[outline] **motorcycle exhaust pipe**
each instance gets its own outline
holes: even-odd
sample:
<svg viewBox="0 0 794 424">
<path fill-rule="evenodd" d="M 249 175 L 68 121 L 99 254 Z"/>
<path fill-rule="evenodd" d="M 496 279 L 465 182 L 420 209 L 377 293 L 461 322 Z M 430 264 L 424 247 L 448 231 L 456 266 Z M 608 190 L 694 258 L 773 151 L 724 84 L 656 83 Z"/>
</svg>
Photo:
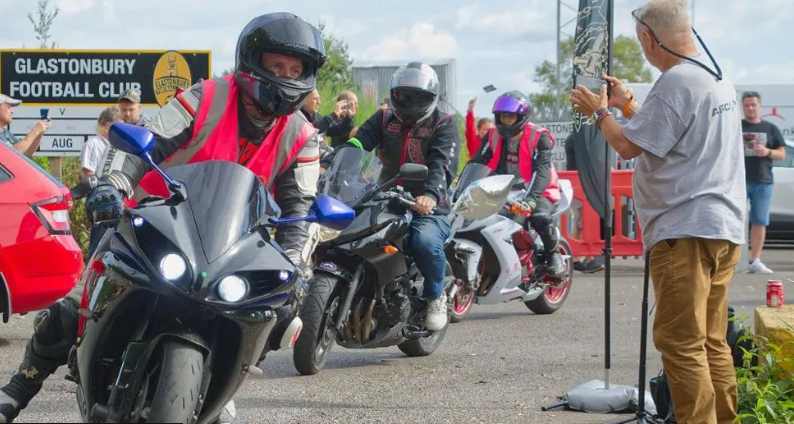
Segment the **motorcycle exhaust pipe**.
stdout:
<svg viewBox="0 0 794 424">
<path fill-rule="evenodd" d="M 359 344 L 363 344 L 362 340 L 361 327 L 361 323 L 362 309 L 364 300 L 362 297 L 357 303 L 354 311 L 353 322 L 353 332 Z"/>
<path fill-rule="evenodd" d="M 374 311 L 374 307 L 377 301 L 373 298 L 370 302 L 365 315 L 364 320 L 361 341 L 362 339 L 362 344 L 368 343 L 370 340 L 370 336 L 372 329 L 372 319 Z"/>
</svg>

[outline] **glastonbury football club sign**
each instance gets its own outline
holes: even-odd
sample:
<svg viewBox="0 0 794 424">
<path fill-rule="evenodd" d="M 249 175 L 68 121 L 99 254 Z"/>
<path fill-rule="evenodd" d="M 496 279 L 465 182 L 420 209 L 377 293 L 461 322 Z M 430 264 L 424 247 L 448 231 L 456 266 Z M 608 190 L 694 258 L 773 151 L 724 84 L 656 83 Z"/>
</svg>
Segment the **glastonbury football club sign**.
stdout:
<svg viewBox="0 0 794 424">
<path fill-rule="evenodd" d="M 19 50 L 0 50 L 0 92 L 23 102 L 17 109 L 10 130 L 19 137 L 24 136 L 41 119 L 42 109 L 47 109 L 52 120 L 50 129 L 43 138 L 38 154 L 49 156 L 78 156 L 86 138 L 96 133 L 96 120 L 103 109 L 116 103 L 122 93 L 129 89 L 140 90 L 143 115 L 152 116 L 173 97 L 178 89 L 186 89 L 201 79 L 208 79 L 211 74 L 211 55 L 209 51 L 127 50 L 76 50 L 23 49 Z"/>
</svg>

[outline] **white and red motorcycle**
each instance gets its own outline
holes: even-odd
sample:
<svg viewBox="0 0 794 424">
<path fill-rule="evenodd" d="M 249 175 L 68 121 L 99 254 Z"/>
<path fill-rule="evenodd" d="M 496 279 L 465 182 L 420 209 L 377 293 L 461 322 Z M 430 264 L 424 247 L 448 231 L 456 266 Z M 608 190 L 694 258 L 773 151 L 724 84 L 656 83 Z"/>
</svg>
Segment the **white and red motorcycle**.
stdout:
<svg viewBox="0 0 794 424">
<path fill-rule="evenodd" d="M 453 241 L 447 247 L 446 254 L 452 269 L 458 289 L 452 302 L 451 322 L 458 322 L 464 319 L 474 303 L 485 305 L 520 300 L 536 314 L 551 314 L 561 308 L 570 291 L 573 273 L 573 264 L 570 245 L 563 237 L 559 237 L 559 252 L 562 256 L 565 270 L 562 278 L 553 278 L 546 275 L 545 267 L 540 265 L 538 255 L 543 249 L 543 243 L 535 231 L 512 217 L 495 214 L 476 221 L 465 221 L 455 233 Z M 489 176 L 492 172 L 488 167 L 480 164 L 470 163 L 465 168 L 459 180 L 458 187 L 465 188 L 472 182 Z M 573 190 L 569 180 L 560 180 L 561 200 L 552 214 L 556 223 L 561 214 L 569 208 L 573 195 Z M 511 193 L 510 199 L 516 199 L 525 192 L 517 190 Z M 464 193 L 465 189 L 454 191 L 453 201 Z"/>
</svg>

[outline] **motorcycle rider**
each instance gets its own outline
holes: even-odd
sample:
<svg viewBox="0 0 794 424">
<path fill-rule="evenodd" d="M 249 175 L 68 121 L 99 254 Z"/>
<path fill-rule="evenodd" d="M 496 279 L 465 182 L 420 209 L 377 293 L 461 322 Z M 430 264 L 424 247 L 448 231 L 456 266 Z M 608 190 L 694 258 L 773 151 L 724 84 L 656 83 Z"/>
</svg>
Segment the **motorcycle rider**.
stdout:
<svg viewBox="0 0 794 424">
<path fill-rule="evenodd" d="M 526 216 L 530 216 L 529 222 L 539 234 L 544 245 L 542 256 L 547 274 L 553 277 L 561 277 L 564 273 L 563 261 L 558 251 L 558 238 L 552 213 L 556 205 L 560 200 L 560 192 L 556 171 L 552 163 L 553 138 L 547 129 L 537 126 L 529 121 L 532 111 L 527 97 L 518 91 L 509 91 L 496 99 L 493 109 L 495 128 L 491 128 L 483 138 L 478 153 L 470 162 L 486 165 L 498 174 L 512 174 L 525 185 L 526 193 L 520 201 L 520 210 Z"/>
<path fill-rule="evenodd" d="M 378 148 L 378 157 L 384 165 L 379 179 L 382 183 L 395 177 L 404 163 L 412 163 L 426 165 L 429 171 L 427 179 L 421 182 L 404 181 L 400 184 L 414 196 L 417 204 L 411 224 L 409 250 L 419 270 L 425 278 L 423 296 L 427 301 L 426 327 L 433 332 L 443 329 L 448 321 L 444 288 L 444 279 L 446 272 L 446 258 L 443 244 L 450 234 L 451 224 L 446 216 L 451 211 L 447 201 L 447 191 L 457 171 L 460 138 L 454 117 L 437 109 L 439 97 L 439 81 L 435 71 L 429 65 L 418 62 L 412 62 L 400 68 L 392 76 L 390 86 L 391 108 L 377 110 L 358 130 L 355 138 L 351 138 L 347 143 L 360 145 L 366 152 Z"/>
<path fill-rule="evenodd" d="M 237 44 L 235 72 L 229 76 L 202 81 L 175 96 L 147 126 L 155 135 L 155 146 L 151 154 L 153 160 L 167 168 L 184 164 L 213 160 L 235 161 L 256 173 L 267 189 L 272 191 L 284 217 L 306 216 L 315 195 L 319 171 L 319 154 L 316 131 L 301 113 L 295 113 L 315 87 L 317 70 L 324 64 L 325 56 L 322 38 L 316 28 L 294 15 L 285 13 L 272 13 L 255 18 L 243 29 Z M 24 359 L 8 385 L 0 389 L 0 422 L 11 422 L 39 391 L 44 380 L 61 365 L 66 364 L 68 355 L 75 342 L 78 323 L 77 311 L 83 289 L 79 283 L 71 294 L 37 315 L 34 326 L 34 335 L 28 343 Z M 100 183 L 87 198 L 86 207 L 94 222 L 121 218 L 122 198 L 129 198 L 133 203 L 148 195 L 169 196 L 165 184 L 139 157 L 108 149 Z M 300 254 L 308 236 L 305 223 L 280 227 L 275 237 L 293 263 L 300 266 Z M 109 243 L 106 237 L 99 244 Z"/>
</svg>

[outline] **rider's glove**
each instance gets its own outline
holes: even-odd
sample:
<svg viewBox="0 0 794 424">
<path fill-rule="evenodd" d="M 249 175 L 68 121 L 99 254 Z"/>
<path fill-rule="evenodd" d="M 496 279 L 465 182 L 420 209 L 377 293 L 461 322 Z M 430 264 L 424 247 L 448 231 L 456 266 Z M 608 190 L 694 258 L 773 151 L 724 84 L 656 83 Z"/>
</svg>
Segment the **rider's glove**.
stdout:
<svg viewBox="0 0 794 424">
<path fill-rule="evenodd" d="M 112 185 L 107 183 L 103 183 L 93 189 L 86 201 L 86 211 L 92 224 L 98 225 L 111 226 L 115 225 L 118 220 L 121 219 L 123 211 L 123 194 Z"/>
<path fill-rule="evenodd" d="M 510 206 L 510 211 L 511 213 L 529 218 L 532 214 L 533 210 L 537 205 L 535 200 L 528 200 L 526 201 L 519 201 L 513 202 Z"/>
</svg>

